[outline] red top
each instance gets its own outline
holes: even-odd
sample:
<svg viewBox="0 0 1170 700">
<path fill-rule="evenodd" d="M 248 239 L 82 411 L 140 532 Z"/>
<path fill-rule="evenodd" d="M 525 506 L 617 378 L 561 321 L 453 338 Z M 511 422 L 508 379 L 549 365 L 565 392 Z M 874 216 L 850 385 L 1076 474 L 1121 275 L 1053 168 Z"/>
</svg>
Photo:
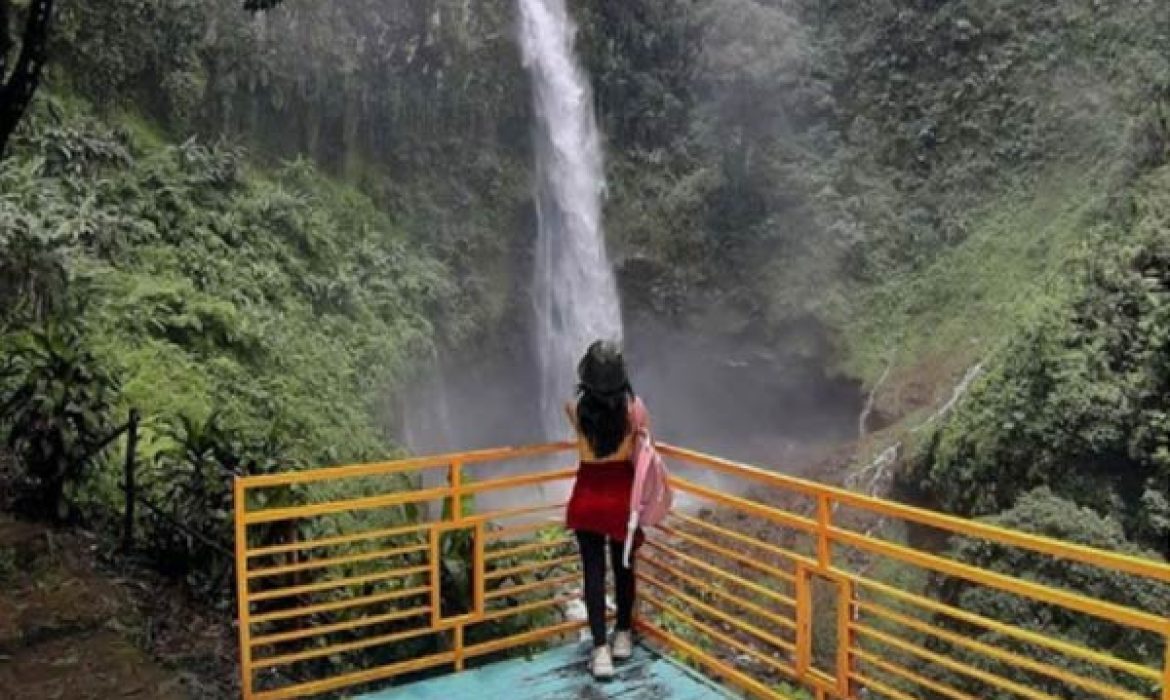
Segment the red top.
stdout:
<svg viewBox="0 0 1170 700">
<path fill-rule="evenodd" d="M 634 474 L 634 464 L 628 459 L 605 461 L 582 461 L 579 465 L 576 479 L 567 509 L 566 525 L 569 529 L 593 532 L 606 535 L 616 541 L 624 541 L 628 524 L 630 496 Z M 642 532 L 638 529 L 635 545 L 641 544 Z"/>
<path fill-rule="evenodd" d="M 566 525 L 568 529 L 592 532 L 605 535 L 616 541 L 624 541 L 630 513 L 630 501 L 635 472 L 633 457 L 634 431 L 626 435 L 616 451 L 602 459 L 596 459 L 588 442 L 578 427 L 574 405 L 568 404 L 567 408 L 570 421 L 578 434 L 579 464 L 576 478 L 567 508 Z M 634 546 L 639 546 L 644 538 L 640 527 L 635 538 Z"/>
</svg>

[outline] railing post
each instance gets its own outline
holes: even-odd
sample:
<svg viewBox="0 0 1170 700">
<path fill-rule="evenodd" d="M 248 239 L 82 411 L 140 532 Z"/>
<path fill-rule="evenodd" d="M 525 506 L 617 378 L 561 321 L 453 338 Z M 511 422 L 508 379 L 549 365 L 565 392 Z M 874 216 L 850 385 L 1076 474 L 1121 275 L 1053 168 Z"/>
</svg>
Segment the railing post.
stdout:
<svg viewBox="0 0 1170 700">
<path fill-rule="evenodd" d="M 855 588 L 852 581 L 842 577 L 838 582 L 837 631 L 837 691 L 841 698 L 854 698 L 854 688 L 851 676 L 853 669 L 853 659 L 852 650 L 854 641 L 852 629 L 852 625 L 855 609 Z"/>
<path fill-rule="evenodd" d="M 442 582 L 442 575 L 440 545 L 440 528 L 438 523 L 432 523 L 429 533 L 429 554 L 430 564 L 429 569 L 430 587 L 431 623 L 432 629 L 438 629 L 442 619 Z"/>
<path fill-rule="evenodd" d="M 456 459 L 449 465 L 448 482 L 451 489 L 451 497 L 452 501 L 451 514 L 451 519 L 456 522 L 462 519 L 463 515 L 462 510 L 462 463 Z"/>
<path fill-rule="evenodd" d="M 803 564 L 798 563 L 795 568 L 796 625 L 796 653 L 795 666 L 798 677 L 803 677 L 807 675 L 811 667 L 812 645 L 812 602 L 810 573 Z"/>
<path fill-rule="evenodd" d="M 247 570 L 247 528 L 245 519 L 246 505 L 244 484 L 240 477 L 235 477 L 233 484 L 234 497 L 235 561 L 238 613 L 238 626 L 240 645 L 240 657 L 241 689 L 244 700 L 251 700 L 253 696 L 252 659 L 250 640 L 250 615 Z"/>
<path fill-rule="evenodd" d="M 460 623 L 455 626 L 453 631 L 454 641 L 454 668 L 456 672 L 463 671 L 465 663 L 464 652 L 464 625 Z"/>
<path fill-rule="evenodd" d="M 473 535 L 474 539 L 473 546 L 473 565 L 472 570 L 473 584 L 472 588 L 473 602 L 473 612 L 476 617 L 482 617 L 485 612 L 485 579 L 486 573 L 485 556 L 486 530 L 484 520 L 476 522 Z"/>
<path fill-rule="evenodd" d="M 1161 700 L 1170 700 L 1170 630 L 1164 636 L 1165 641 L 1164 660 L 1162 683 L 1161 696 Z"/>
<path fill-rule="evenodd" d="M 817 497 L 816 515 L 817 519 L 817 560 L 821 573 L 827 573 L 832 566 L 831 547 L 829 532 L 831 525 L 832 510 L 829 495 L 820 493 Z"/>
</svg>

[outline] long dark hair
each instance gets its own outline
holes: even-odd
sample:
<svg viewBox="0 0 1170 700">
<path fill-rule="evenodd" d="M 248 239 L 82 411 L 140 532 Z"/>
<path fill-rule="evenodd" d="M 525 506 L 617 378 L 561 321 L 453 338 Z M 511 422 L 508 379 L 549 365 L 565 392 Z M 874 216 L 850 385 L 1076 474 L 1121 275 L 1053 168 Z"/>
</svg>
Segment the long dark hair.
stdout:
<svg viewBox="0 0 1170 700">
<path fill-rule="evenodd" d="M 634 394 L 627 375 L 624 359 L 620 350 L 614 343 L 598 340 L 590 346 L 578 366 L 578 387 L 577 418 L 579 427 L 594 454 L 601 457 L 617 452 L 629 429 L 628 402 Z"/>
</svg>

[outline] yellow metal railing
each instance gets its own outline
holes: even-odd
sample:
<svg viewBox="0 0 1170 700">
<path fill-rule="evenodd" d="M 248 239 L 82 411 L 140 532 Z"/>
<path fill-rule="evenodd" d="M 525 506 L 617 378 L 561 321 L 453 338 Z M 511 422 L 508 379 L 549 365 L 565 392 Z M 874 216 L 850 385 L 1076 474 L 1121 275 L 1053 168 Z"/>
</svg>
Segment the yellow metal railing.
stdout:
<svg viewBox="0 0 1170 700">
<path fill-rule="evenodd" d="M 815 698 L 1098 698 L 1170 700 L 1170 620 L 1127 600 L 1109 600 L 977 567 L 879 535 L 895 524 L 971 538 L 1170 586 L 1170 564 L 1071 544 L 870 497 L 679 448 L 661 446 L 673 469 L 680 505 L 664 526 L 651 532 L 638 558 L 640 632 L 667 650 L 754 697 L 787 698 L 802 691 Z M 579 571 L 571 539 L 558 527 L 573 470 L 570 444 L 550 444 L 243 478 L 236 482 L 236 544 L 242 679 L 244 698 L 283 698 L 319 695 L 420 673 L 459 670 L 468 662 L 573 633 L 584 623 L 564 618 L 563 606 L 578 597 Z M 1120 655 L 1087 642 L 1059 639 L 1031 630 L 1028 620 L 1001 619 L 965 609 L 921 584 L 931 574 L 1136 633 L 1162 651 L 1162 665 Z"/>
</svg>

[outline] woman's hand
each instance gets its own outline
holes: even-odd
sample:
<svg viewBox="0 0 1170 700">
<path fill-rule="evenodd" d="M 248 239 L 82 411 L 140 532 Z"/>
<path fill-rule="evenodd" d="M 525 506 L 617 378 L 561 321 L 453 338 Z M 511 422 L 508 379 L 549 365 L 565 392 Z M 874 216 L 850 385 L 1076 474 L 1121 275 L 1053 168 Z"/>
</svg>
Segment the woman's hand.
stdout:
<svg viewBox="0 0 1170 700">
<path fill-rule="evenodd" d="M 572 402 L 566 402 L 564 405 L 566 415 L 570 424 L 575 432 L 577 429 L 576 411 Z"/>
</svg>

